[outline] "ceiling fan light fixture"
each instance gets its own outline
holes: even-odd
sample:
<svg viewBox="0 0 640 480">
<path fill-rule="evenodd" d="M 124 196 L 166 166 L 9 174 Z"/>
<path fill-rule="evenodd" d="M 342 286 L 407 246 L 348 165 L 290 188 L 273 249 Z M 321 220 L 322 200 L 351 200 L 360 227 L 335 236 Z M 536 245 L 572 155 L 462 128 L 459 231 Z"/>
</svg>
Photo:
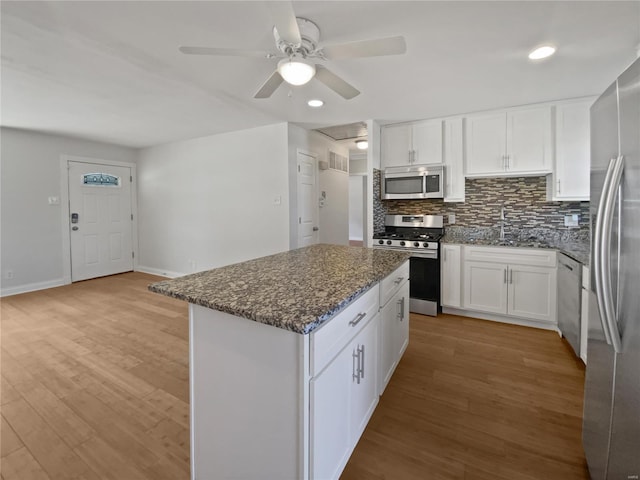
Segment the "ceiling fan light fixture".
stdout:
<svg viewBox="0 0 640 480">
<path fill-rule="evenodd" d="M 532 60 L 537 60 L 541 59 L 546 58 L 554 54 L 556 50 L 556 48 L 550 45 L 546 45 L 538 47 L 529 53 L 528 58 Z"/>
<path fill-rule="evenodd" d="M 368 147 L 368 141 L 366 140 L 357 140 L 355 143 L 357 148 L 361 150 L 366 150 Z"/>
<path fill-rule="evenodd" d="M 300 57 L 292 57 L 281 60 L 278 64 L 277 71 L 286 82 L 292 85 L 298 86 L 306 84 L 312 79 L 316 72 L 315 65 Z"/>
<path fill-rule="evenodd" d="M 312 99 L 307 102 L 307 104 L 311 107 L 318 108 L 324 105 L 324 103 L 322 100 L 316 99 Z"/>
</svg>

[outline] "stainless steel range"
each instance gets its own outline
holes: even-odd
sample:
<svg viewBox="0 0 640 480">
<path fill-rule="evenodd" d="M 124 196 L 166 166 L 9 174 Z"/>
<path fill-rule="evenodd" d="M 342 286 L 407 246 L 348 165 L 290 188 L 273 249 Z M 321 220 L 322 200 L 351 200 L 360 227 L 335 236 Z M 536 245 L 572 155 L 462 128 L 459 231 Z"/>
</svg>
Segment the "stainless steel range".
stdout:
<svg viewBox="0 0 640 480">
<path fill-rule="evenodd" d="M 407 251 L 411 253 L 410 266 L 410 312 L 434 316 L 441 310 L 440 303 L 440 264 L 439 260 L 440 240 L 444 233 L 443 222 L 443 216 L 427 215 L 385 215 L 385 231 L 373 235 L 373 247 Z"/>
</svg>

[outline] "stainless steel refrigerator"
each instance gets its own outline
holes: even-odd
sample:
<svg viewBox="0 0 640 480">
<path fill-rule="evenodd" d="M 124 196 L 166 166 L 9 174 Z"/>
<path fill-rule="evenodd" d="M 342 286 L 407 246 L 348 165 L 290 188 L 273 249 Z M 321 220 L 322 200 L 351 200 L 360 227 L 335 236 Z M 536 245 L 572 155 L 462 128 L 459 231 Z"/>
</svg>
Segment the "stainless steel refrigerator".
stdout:
<svg viewBox="0 0 640 480">
<path fill-rule="evenodd" d="M 640 478 L 640 58 L 613 83 L 591 107 L 591 286 L 591 303 L 589 323 L 583 430 L 583 444 L 592 480 L 627 480 Z"/>
</svg>

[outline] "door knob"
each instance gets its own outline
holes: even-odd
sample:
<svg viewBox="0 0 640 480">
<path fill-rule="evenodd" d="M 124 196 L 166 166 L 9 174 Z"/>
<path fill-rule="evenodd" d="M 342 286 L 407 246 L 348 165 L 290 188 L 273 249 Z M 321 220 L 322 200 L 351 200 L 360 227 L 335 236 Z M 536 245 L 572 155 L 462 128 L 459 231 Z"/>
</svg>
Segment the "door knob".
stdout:
<svg viewBox="0 0 640 480">
<path fill-rule="evenodd" d="M 79 227 L 78 226 L 74 226 L 73 225 L 72 230 L 75 231 L 79 230 Z"/>
</svg>

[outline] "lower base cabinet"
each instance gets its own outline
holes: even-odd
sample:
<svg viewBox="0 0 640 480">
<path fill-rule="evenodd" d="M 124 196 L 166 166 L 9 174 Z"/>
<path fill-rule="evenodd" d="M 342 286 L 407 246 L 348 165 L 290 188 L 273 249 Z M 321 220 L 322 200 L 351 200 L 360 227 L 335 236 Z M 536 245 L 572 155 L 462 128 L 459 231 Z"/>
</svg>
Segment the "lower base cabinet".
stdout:
<svg viewBox="0 0 640 480">
<path fill-rule="evenodd" d="M 464 262 L 463 299 L 463 308 L 469 310 L 490 313 L 548 324 L 556 323 L 557 282 L 556 251 L 537 249 L 478 247 L 465 247 Z"/>
<path fill-rule="evenodd" d="M 400 289 L 382 308 L 380 312 L 380 352 L 379 356 L 380 362 L 380 395 L 384 391 L 402 355 L 408 344 L 409 336 L 409 284 L 406 280 Z"/>
<path fill-rule="evenodd" d="M 377 337 L 378 315 L 376 315 L 341 353 L 317 376 L 311 380 L 310 391 L 311 404 L 310 409 L 311 454 L 310 461 L 311 479 L 330 479 L 337 478 L 346 464 L 378 401 L 376 380 L 377 356 Z"/>
</svg>

